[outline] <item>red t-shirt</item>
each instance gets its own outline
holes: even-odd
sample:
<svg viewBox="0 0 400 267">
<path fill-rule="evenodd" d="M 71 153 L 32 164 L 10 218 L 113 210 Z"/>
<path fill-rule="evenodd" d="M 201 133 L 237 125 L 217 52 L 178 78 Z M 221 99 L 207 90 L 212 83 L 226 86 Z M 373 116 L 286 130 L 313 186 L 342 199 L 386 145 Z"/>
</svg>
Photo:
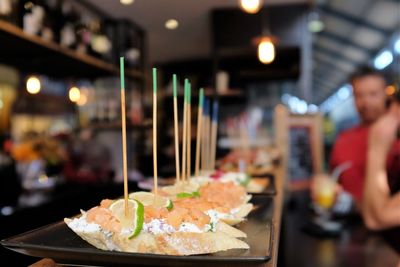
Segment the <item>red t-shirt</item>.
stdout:
<svg viewBox="0 0 400 267">
<path fill-rule="evenodd" d="M 339 180 L 344 190 L 348 192 L 357 200 L 361 200 L 363 191 L 364 182 L 366 171 L 366 167 L 368 144 L 368 131 L 369 127 L 365 126 L 357 126 L 342 133 L 338 138 L 333 148 L 330 161 L 330 166 L 331 170 L 342 163 L 349 161 L 352 163 L 351 167 L 342 173 Z M 398 159 L 400 151 L 400 140 L 397 140 L 393 146 L 388 156 L 387 162 L 389 178 L 398 180 L 400 177 L 391 177 L 400 170 Z"/>
</svg>

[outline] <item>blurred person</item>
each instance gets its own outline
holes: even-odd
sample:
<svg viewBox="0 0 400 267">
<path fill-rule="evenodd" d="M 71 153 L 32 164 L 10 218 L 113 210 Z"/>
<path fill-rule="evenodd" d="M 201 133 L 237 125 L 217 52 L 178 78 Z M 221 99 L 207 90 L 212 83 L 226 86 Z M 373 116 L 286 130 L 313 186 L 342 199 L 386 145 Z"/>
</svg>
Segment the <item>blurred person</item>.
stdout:
<svg viewBox="0 0 400 267">
<path fill-rule="evenodd" d="M 390 244 L 400 253 L 400 141 L 398 134 L 400 127 L 400 101 L 391 104 L 387 113 L 383 116 L 371 127 L 369 135 L 369 144 L 367 156 L 367 161 L 366 178 L 364 186 L 364 192 L 362 200 L 362 213 L 364 221 L 367 227 L 373 230 L 387 230 L 383 232 Z"/>
<path fill-rule="evenodd" d="M 0 134 L 0 207 L 9 206 L 13 206 L 17 204 L 19 195 L 22 193 L 22 188 L 16 171 L 16 167 L 15 160 L 11 157 L 12 143 L 11 136 L 8 134 Z"/>
<path fill-rule="evenodd" d="M 78 131 L 76 136 L 71 141 L 70 147 L 68 150 L 68 162 L 65 164 L 64 173 L 66 180 L 70 182 L 86 183 L 109 182 L 113 179 L 113 171 L 111 167 L 111 156 L 110 151 L 96 140 L 94 130 L 87 128 L 85 128 Z"/>
<path fill-rule="evenodd" d="M 357 210 L 359 210 L 362 196 L 366 166 L 368 139 L 368 134 L 370 126 L 380 118 L 386 111 L 387 96 L 385 91 L 387 84 L 383 74 L 369 67 L 363 67 L 350 77 L 350 81 L 353 89 L 354 103 L 360 118 L 360 124 L 341 133 L 336 140 L 333 146 L 329 164 L 331 170 L 348 162 L 350 166 L 339 175 L 339 184 L 336 189 L 338 199 L 346 199 L 347 206 L 344 210 L 351 209 L 353 204 Z M 315 200 L 315 185 L 320 176 L 316 175 L 313 179 L 311 186 L 312 195 Z"/>
</svg>

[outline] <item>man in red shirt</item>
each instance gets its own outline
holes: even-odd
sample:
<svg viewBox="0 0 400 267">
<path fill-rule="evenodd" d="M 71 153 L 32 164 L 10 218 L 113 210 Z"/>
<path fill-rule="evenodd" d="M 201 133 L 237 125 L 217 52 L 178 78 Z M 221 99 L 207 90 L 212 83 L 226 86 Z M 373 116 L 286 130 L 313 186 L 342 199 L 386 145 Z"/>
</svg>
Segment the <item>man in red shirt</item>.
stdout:
<svg viewBox="0 0 400 267">
<path fill-rule="evenodd" d="M 367 68 L 363 68 L 352 76 L 350 81 L 353 88 L 353 92 L 355 105 L 360 117 L 361 121 L 359 125 L 340 134 L 335 143 L 331 155 L 330 164 L 330 168 L 333 169 L 341 164 L 348 162 L 352 165 L 340 175 L 339 181 L 344 191 L 350 193 L 354 200 L 357 208 L 360 207 L 362 197 L 366 168 L 368 141 L 368 133 L 370 126 L 380 118 L 386 112 L 386 104 L 387 98 L 385 90 L 386 86 L 386 82 L 384 76 L 373 69 Z"/>
</svg>

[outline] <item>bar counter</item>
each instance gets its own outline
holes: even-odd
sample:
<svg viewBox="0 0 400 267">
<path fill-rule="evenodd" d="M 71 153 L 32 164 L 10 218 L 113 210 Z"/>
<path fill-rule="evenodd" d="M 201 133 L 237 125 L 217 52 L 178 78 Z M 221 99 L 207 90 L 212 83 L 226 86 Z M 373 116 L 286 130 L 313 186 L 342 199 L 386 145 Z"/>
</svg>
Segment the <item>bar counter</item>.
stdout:
<svg viewBox="0 0 400 267">
<path fill-rule="evenodd" d="M 271 221 L 273 226 L 271 250 L 271 259 L 260 265 L 245 265 L 248 266 L 266 267 L 287 266 L 295 266 L 300 267 L 305 266 L 330 267 L 361 266 L 359 267 L 382 266 L 396 266 L 399 260 L 399 256 L 384 240 L 380 235 L 369 232 L 363 225 L 361 219 L 353 220 L 347 224 L 340 235 L 331 237 L 311 235 L 303 229 L 306 224 L 310 214 L 309 205 L 309 192 L 305 191 L 295 192 L 290 192 L 285 190 L 285 178 L 283 169 L 277 168 L 275 171 L 275 177 L 276 195 L 273 196 L 273 203 L 272 208 L 267 212 L 271 217 Z M 50 259 L 43 259 L 33 264 L 34 267 L 55 266 L 59 265 Z M 219 264 L 217 266 L 229 266 Z"/>
<path fill-rule="evenodd" d="M 260 265 L 248 265 L 246 266 L 269 267 L 274 267 L 278 266 L 278 256 L 280 233 L 281 228 L 280 226 L 282 219 L 282 214 L 284 203 L 284 182 L 283 171 L 279 167 L 275 171 L 274 175 L 276 190 L 276 195 L 272 196 L 273 200 L 272 208 L 268 210 L 268 216 L 270 216 L 273 227 L 272 228 L 272 233 L 271 255 L 271 259 Z M 51 259 L 46 258 L 36 262 L 31 266 L 38 267 L 44 267 L 59 266 L 56 262 Z M 230 265 L 224 265 L 218 264 L 214 266 L 232 266 Z M 207 266 L 212 266 L 214 265 L 209 265 L 207 262 Z M 137 266 L 136 264 L 131 266 Z"/>
<path fill-rule="evenodd" d="M 310 232 L 307 226 L 311 211 L 309 207 L 310 199 L 308 191 L 288 193 L 283 218 L 282 225 L 281 248 L 279 252 L 279 266 L 287 266 L 306 267 L 310 266 L 321 267 L 350 267 L 354 266 L 361 267 L 383 266 L 392 267 L 398 266 L 399 260 L 399 256 L 392 247 L 391 248 L 380 234 L 371 232 L 366 229 L 360 217 L 354 216 L 346 220 L 344 228 L 340 231 L 339 235 L 327 235 L 317 232 Z"/>
</svg>

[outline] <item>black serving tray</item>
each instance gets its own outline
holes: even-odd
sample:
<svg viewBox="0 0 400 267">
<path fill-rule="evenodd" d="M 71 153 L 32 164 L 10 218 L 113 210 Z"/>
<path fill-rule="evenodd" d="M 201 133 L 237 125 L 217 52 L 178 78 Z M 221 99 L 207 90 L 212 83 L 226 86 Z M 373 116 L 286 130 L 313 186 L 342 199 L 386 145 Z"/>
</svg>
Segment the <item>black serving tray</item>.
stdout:
<svg viewBox="0 0 400 267">
<path fill-rule="evenodd" d="M 263 191 L 259 192 L 249 192 L 250 194 L 255 195 L 267 195 L 272 196 L 276 194 L 275 176 L 271 174 L 264 174 L 260 175 L 253 175 L 252 177 L 259 179 L 259 178 L 268 179 L 269 181 L 269 183 Z"/>
<path fill-rule="evenodd" d="M 270 259 L 273 236 L 272 235 L 272 203 L 273 199 L 266 195 L 254 195 L 252 201 L 256 208 L 250 213 L 247 220 L 238 225 L 238 228 L 246 233 L 248 237 L 244 240 L 250 245 L 250 250 L 229 250 L 224 252 L 204 255 L 186 256 L 176 256 L 149 254 L 117 252 L 113 251 L 103 251 L 92 246 L 82 239 L 71 230 L 67 226 L 63 221 L 52 224 L 21 234 L 2 240 L 0 244 L 9 249 L 27 255 L 44 258 L 51 258 L 58 263 L 72 265 L 119 266 L 136 266 L 140 265 L 169 266 L 206 266 L 223 265 L 227 266 L 236 265 L 246 266 L 265 262 Z"/>
</svg>

